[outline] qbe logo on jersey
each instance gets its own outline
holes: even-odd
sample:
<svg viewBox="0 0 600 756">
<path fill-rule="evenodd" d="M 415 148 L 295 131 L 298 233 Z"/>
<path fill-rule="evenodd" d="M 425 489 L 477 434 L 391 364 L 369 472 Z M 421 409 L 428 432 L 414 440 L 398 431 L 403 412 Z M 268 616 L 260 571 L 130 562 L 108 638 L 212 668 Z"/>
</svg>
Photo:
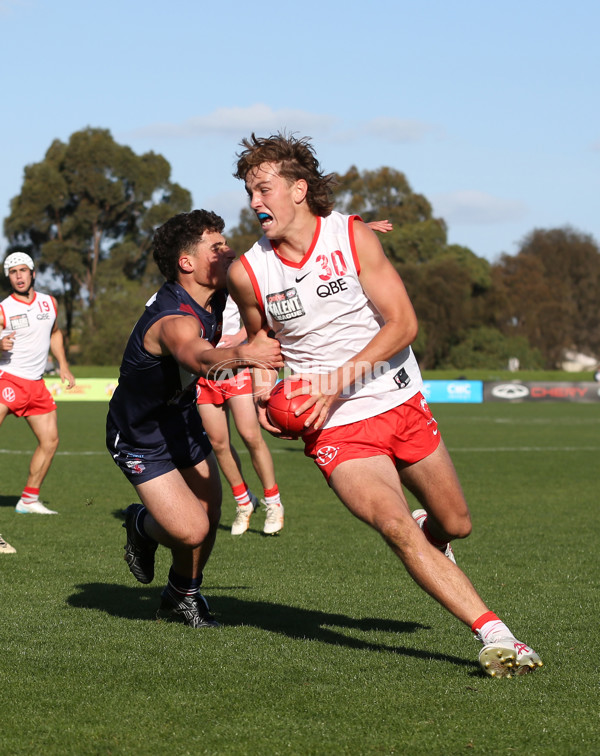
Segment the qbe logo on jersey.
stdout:
<svg viewBox="0 0 600 756">
<path fill-rule="evenodd" d="M 269 294 L 266 297 L 267 308 L 272 317 L 279 322 L 283 322 L 297 318 L 305 315 L 305 311 L 296 288 L 292 287 L 283 291 Z"/>
</svg>

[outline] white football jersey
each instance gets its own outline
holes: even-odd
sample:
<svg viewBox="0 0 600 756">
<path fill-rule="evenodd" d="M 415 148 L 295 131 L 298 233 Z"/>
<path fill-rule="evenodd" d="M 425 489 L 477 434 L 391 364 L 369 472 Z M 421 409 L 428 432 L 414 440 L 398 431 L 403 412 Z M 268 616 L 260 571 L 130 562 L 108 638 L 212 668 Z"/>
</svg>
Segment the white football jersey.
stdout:
<svg viewBox="0 0 600 756">
<path fill-rule="evenodd" d="M 240 312 L 234 300 L 229 295 L 223 314 L 222 335 L 233 335 L 238 333 L 242 326 Z"/>
<path fill-rule="evenodd" d="M 317 217 L 317 226 L 311 246 L 299 264 L 279 256 L 269 240 L 264 236 L 240 259 L 250 277 L 258 301 L 263 309 L 268 324 L 280 342 L 287 370 L 296 373 L 327 375 L 349 361 L 373 339 L 383 325 L 382 318 L 366 296 L 359 281 L 359 262 L 354 242 L 353 225 L 358 216 L 346 216 L 334 211 L 329 217 Z M 412 349 L 408 346 L 388 361 L 370 367 L 370 375 L 347 387 L 334 405 L 323 427 L 335 427 L 377 415 L 403 403 L 423 389 L 422 378 Z"/>
<path fill-rule="evenodd" d="M 47 362 L 51 334 L 56 318 L 56 309 L 52 296 L 36 292 L 33 301 L 29 303 L 22 302 L 12 294 L 0 303 L 0 312 L 5 323 L 0 338 L 15 331 L 15 340 L 12 351 L 0 351 L 0 369 L 15 376 L 31 380 L 39 380 L 43 375 Z"/>
</svg>

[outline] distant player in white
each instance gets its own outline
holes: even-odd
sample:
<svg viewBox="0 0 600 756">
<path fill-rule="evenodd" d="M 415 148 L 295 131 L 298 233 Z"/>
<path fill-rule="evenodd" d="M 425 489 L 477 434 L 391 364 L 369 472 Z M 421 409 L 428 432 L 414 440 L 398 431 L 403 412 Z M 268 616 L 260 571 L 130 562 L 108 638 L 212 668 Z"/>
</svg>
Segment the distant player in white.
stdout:
<svg viewBox="0 0 600 756">
<path fill-rule="evenodd" d="M 222 472 L 230 486 L 236 503 L 236 513 L 231 530 L 231 535 L 241 535 L 248 530 L 251 516 L 259 506 L 259 499 L 249 488 L 243 476 L 241 461 L 237 452 L 231 441 L 229 426 L 229 410 L 242 440 L 247 448 L 254 468 L 262 484 L 264 493 L 265 520 L 262 533 L 275 536 L 284 526 L 284 510 L 275 476 L 273 460 L 257 419 L 253 398 L 250 372 L 248 368 L 225 380 L 212 380 L 200 377 L 197 386 L 197 404 L 204 428 L 210 440 Z M 239 310 L 233 300 L 229 297 L 223 315 L 223 329 L 218 348 L 240 346 L 246 339 L 246 329 L 241 327 Z"/>
<path fill-rule="evenodd" d="M 27 254 L 18 252 L 8 255 L 4 261 L 4 273 L 9 278 L 13 291 L 0 305 L 0 425 L 9 413 L 26 419 L 38 442 L 30 463 L 27 482 L 16 507 L 17 513 L 57 514 L 39 501 L 39 491 L 50 466 L 59 442 L 56 405 L 43 380 L 43 375 L 50 349 L 57 362 L 61 381 L 70 389 L 76 384 L 69 367 L 65 352 L 63 336 L 57 325 L 57 305 L 55 297 L 34 291 L 35 273 L 33 259 Z"/>
<path fill-rule="evenodd" d="M 542 664 L 536 652 L 517 640 L 508 628 L 484 603 L 465 574 L 457 567 L 448 541 L 470 534 L 470 515 L 454 467 L 421 391 L 421 377 L 410 346 L 417 334 L 417 319 L 401 278 L 386 257 L 376 235 L 359 218 L 332 213 L 331 176 L 323 176 L 309 140 L 280 135 L 243 140 L 235 175 L 243 181 L 265 236 L 230 269 L 228 288 L 239 307 L 250 339 L 261 329 L 271 328 L 280 342 L 285 365 L 311 382 L 310 394 L 298 413 L 310 406 L 313 410 L 306 423 L 305 452 L 315 460 L 338 497 L 355 516 L 378 531 L 402 562 L 415 582 L 473 631 L 483 644 L 479 657 L 483 670 L 493 676 L 509 676 L 535 669 Z M 268 391 L 255 392 L 260 423 L 271 433 L 279 432 L 266 418 Z M 255 384 L 274 386 L 275 372 L 254 369 Z M 413 492 L 424 508 L 411 514 L 402 486 Z M 298 388 L 291 396 L 307 392 Z"/>
</svg>

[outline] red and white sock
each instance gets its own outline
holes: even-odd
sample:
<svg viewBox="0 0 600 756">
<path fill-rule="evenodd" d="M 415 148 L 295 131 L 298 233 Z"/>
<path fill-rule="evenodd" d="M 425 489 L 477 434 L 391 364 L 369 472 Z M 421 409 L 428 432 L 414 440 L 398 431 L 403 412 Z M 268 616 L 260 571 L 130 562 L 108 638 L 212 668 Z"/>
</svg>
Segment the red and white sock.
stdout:
<svg viewBox="0 0 600 756">
<path fill-rule="evenodd" d="M 496 640 L 510 638 L 514 638 L 514 636 L 507 626 L 501 621 L 495 613 L 488 611 L 479 617 L 473 624 L 471 628 L 475 634 L 484 644 L 488 644 Z"/>
<path fill-rule="evenodd" d="M 264 500 L 266 505 L 274 505 L 281 506 L 280 493 L 276 483 L 272 488 L 268 489 L 264 489 Z"/>
<path fill-rule="evenodd" d="M 232 492 L 237 505 L 238 506 L 246 506 L 251 503 L 250 497 L 250 493 L 248 487 L 245 482 L 236 486 L 232 486 Z"/>
<path fill-rule="evenodd" d="M 24 504 L 28 505 L 33 503 L 39 501 L 39 488 L 25 487 L 22 493 L 21 498 Z"/>
</svg>

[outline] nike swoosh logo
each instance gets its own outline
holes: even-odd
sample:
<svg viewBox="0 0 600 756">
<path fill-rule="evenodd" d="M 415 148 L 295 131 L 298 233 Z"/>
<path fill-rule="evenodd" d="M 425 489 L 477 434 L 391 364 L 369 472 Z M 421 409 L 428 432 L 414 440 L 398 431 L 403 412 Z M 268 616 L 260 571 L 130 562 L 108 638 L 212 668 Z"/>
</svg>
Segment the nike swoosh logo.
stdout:
<svg viewBox="0 0 600 756">
<path fill-rule="evenodd" d="M 295 280 L 296 283 L 299 283 L 305 278 L 309 275 L 310 275 L 310 270 L 309 272 L 300 277 L 296 277 Z"/>
</svg>

